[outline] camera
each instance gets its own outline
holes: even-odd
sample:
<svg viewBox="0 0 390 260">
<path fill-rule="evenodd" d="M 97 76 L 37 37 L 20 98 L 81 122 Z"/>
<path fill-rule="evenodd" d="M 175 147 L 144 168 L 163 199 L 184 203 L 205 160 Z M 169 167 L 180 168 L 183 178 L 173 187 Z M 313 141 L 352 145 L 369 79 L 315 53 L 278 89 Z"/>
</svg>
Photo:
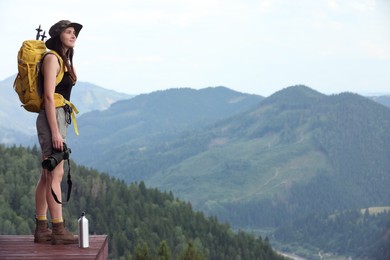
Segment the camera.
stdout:
<svg viewBox="0 0 390 260">
<path fill-rule="evenodd" d="M 67 147 L 67 146 L 64 142 L 63 144 L 63 151 L 58 151 L 54 153 L 44 160 L 42 162 L 42 166 L 43 168 L 48 170 L 51 171 L 63 160 L 65 160 L 69 159 L 71 151 L 71 149 Z"/>
</svg>

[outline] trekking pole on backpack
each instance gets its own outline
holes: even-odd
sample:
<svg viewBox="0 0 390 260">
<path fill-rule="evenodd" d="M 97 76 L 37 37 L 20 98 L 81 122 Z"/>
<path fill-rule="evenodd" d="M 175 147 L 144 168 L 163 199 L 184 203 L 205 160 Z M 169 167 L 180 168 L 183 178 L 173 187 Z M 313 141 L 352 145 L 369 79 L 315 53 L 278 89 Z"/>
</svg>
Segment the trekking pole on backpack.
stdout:
<svg viewBox="0 0 390 260">
<path fill-rule="evenodd" d="M 39 40 L 40 35 L 41 36 L 40 32 L 42 31 L 41 26 L 40 24 L 39 27 L 35 30 L 37 31 L 36 40 Z"/>
<path fill-rule="evenodd" d="M 46 31 L 45 30 L 41 36 L 41 41 L 45 41 L 43 40 L 48 36 L 45 35 Z"/>
<path fill-rule="evenodd" d="M 41 37 L 41 41 L 45 41 L 44 40 L 47 36 L 45 35 L 46 31 L 45 30 L 42 35 L 41 33 L 43 30 L 41 29 L 41 25 L 38 25 L 40 26 L 36 29 L 37 33 L 36 36 L 36 40 L 39 40 L 39 37 Z"/>
</svg>

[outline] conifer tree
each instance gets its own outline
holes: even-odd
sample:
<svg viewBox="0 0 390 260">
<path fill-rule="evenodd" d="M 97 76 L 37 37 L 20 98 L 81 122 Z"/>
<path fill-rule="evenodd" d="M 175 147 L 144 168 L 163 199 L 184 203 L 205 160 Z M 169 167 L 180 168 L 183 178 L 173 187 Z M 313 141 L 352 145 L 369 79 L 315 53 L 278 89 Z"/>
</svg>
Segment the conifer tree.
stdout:
<svg viewBox="0 0 390 260">
<path fill-rule="evenodd" d="M 137 260 L 152 260 L 152 257 L 150 256 L 149 249 L 146 243 L 145 242 L 142 242 L 138 243 L 135 249 L 135 255 L 134 259 Z"/>
<path fill-rule="evenodd" d="M 171 251 L 166 241 L 164 240 L 162 241 L 161 241 L 158 248 L 157 257 L 158 260 L 172 260 Z"/>
<path fill-rule="evenodd" d="M 194 245 L 193 242 L 189 241 L 188 244 L 187 248 L 183 254 L 181 255 L 179 259 L 182 260 L 203 260 L 205 259 L 203 255 L 198 251 L 197 250 Z"/>
</svg>

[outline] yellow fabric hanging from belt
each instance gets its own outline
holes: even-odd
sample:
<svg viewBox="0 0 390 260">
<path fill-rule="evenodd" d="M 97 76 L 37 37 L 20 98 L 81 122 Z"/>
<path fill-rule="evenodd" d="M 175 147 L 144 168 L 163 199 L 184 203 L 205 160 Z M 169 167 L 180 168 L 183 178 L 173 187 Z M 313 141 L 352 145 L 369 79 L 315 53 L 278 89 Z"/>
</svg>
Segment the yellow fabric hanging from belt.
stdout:
<svg viewBox="0 0 390 260">
<path fill-rule="evenodd" d="M 74 128 L 76 135 L 79 135 L 79 133 L 76 118 L 75 114 L 78 114 L 79 112 L 77 108 L 69 101 L 65 99 L 62 95 L 58 93 L 54 93 L 55 108 L 56 107 L 62 107 L 66 105 L 70 106 L 72 109 L 71 117 L 72 119 Z"/>
</svg>

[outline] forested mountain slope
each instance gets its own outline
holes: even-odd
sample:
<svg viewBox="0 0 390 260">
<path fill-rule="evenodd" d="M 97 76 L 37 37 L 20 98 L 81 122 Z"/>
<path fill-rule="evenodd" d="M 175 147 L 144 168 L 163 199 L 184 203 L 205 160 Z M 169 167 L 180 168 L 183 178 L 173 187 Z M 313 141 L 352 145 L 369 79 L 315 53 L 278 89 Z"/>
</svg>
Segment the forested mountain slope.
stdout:
<svg viewBox="0 0 390 260">
<path fill-rule="evenodd" d="M 326 233 L 321 237 L 322 241 L 334 242 L 326 244 L 310 240 L 319 236 L 314 233 L 302 237 L 298 235 L 306 230 L 307 226 L 297 227 L 296 223 L 310 223 L 317 214 L 324 216 L 347 210 L 356 210 L 373 206 L 389 206 L 390 198 L 390 129 L 390 112 L 388 108 L 356 94 L 349 93 L 327 96 L 303 86 L 295 86 L 283 90 L 263 100 L 257 108 L 234 117 L 226 119 L 202 132 L 185 136 L 164 147 L 171 157 L 181 158 L 186 150 L 193 153 L 173 166 L 161 169 L 145 182 L 164 190 L 171 190 L 180 197 L 190 200 L 195 207 L 226 220 L 238 227 L 253 229 L 265 227 L 280 227 L 293 223 L 289 231 L 296 235 L 284 239 L 293 243 L 298 240 L 317 246 L 321 244 L 323 249 L 354 256 L 365 253 L 370 254 L 381 252 L 372 243 L 386 243 L 387 239 L 381 240 L 379 236 L 385 236 L 389 230 L 386 223 L 376 222 L 363 229 L 371 230 L 375 237 L 368 237 L 360 244 L 348 245 L 341 249 L 333 245 L 342 245 L 347 241 L 338 239 L 349 235 L 350 229 L 341 229 L 339 234 Z M 316 230 L 326 230 L 326 222 L 319 222 L 317 226 L 313 225 Z M 159 162 L 163 155 L 152 157 L 154 162 Z M 279 238 L 283 232 L 287 229 L 280 229 Z M 137 167 L 137 174 L 141 171 L 142 167 Z M 129 174 L 130 179 L 133 172 L 130 167 Z M 362 227 L 356 222 L 356 228 Z"/>
<path fill-rule="evenodd" d="M 235 226 L 246 227 L 278 226 L 307 214 L 332 211 L 336 209 L 360 208 L 386 204 L 390 199 L 389 185 L 390 151 L 390 109 L 357 94 L 347 93 L 327 96 L 304 86 L 294 86 L 282 90 L 262 100 L 221 88 L 211 88 L 199 91 L 184 89 L 163 91 L 137 97 L 131 100 L 119 102 L 106 111 L 89 113 L 80 119 L 80 130 L 83 136 L 69 139 L 76 158 L 89 166 L 101 169 L 128 182 L 144 180 L 146 184 L 164 190 L 171 191 L 176 195 L 191 202 L 195 208 L 227 220 Z M 244 107 L 236 100 L 252 100 L 253 105 Z M 227 95 L 223 99 L 209 92 Z M 223 112 L 227 115 L 237 110 L 236 115 L 223 117 Z M 232 104 L 231 111 L 226 112 L 226 104 Z M 215 121 L 220 116 L 221 120 Z"/>
<path fill-rule="evenodd" d="M 104 112 L 91 112 L 80 117 L 80 137 L 69 136 L 69 146 L 73 149 L 72 157 L 89 167 L 98 168 L 128 183 L 144 181 L 146 186 L 172 193 L 179 198 L 190 201 L 195 210 L 201 210 L 207 215 L 216 215 L 220 220 L 229 222 L 236 228 L 255 230 L 269 228 L 280 230 L 277 237 L 284 241 L 304 241 L 299 235 L 308 231 L 311 226 L 303 227 L 298 223 L 318 223 L 318 230 L 327 227 L 326 217 L 370 207 L 389 206 L 390 196 L 390 108 L 356 94 L 346 93 L 335 95 L 324 95 L 305 86 L 294 86 L 283 89 L 266 98 L 239 93 L 223 88 L 210 88 L 197 91 L 189 89 L 174 89 L 152 93 L 116 103 Z M 373 234 L 387 234 L 386 226 L 374 226 L 381 222 L 376 220 L 370 224 Z M 332 248 L 339 240 L 327 233 L 321 239 L 332 243 L 322 243 L 324 248 Z M 367 240 L 361 245 L 376 249 L 371 241 Z M 342 251 L 356 256 L 358 252 Z M 311 247 L 316 248 L 320 243 L 313 243 Z M 288 235 L 280 236 L 284 229 Z M 338 245 L 333 250 L 341 252 Z M 314 233 L 303 237 L 315 237 Z M 340 233 L 339 238 L 347 236 Z M 352 223 L 360 225 L 358 220 Z M 353 250 L 351 246 L 345 250 Z"/>
<path fill-rule="evenodd" d="M 304 86 L 295 86 L 283 90 L 263 100 L 256 108 L 221 121 L 206 129 L 184 133 L 179 137 L 161 142 L 146 143 L 142 146 L 124 146 L 119 149 L 110 149 L 115 156 L 111 162 L 113 171 L 108 172 L 128 181 L 143 179 L 149 185 L 172 191 L 180 197 L 191 201 L 196 208 L 223 218 L 238 226 L 277 226 L 300 216 L 318 211 L 325 212 L 336 209 L 368 207 L 377 204 L 387 204 L 390 198 L 389 185 L 390 154 L 389 150 L 390 112 L 388 108 L 355 94 L 347 93 L 329 96 L 324 95 Z M 126 170 L 118 171 L 115 169 L 124 165 Z"/>
<path fill-rule="evenodd" d="M 71 231 L 77 231 L 77 219 L 81 212 L 85 211 L 89 220 L 90 234 L 109 234 L 109 259 L 154 259 L 164 257 L 160 259 L 258 259 L 284 259 L 274 252 L 270 246 L 268 240 L 242 232 L 234 233 L 228 224 L 222 224 L 214 217 L 205 217 L 203 213 L 194 211 L 189 203 L 178 200 L 170 193 L 163 193 L 155 189 L 148 189 L 143 182 L 139 183 L 126 184 L 122 181 L 83 167 L 71 163 L 73 187 L 71 199 L 64 207 L 64 216 Z M 35 186 L 39 176 L 39 162 L 40 154 L 36 148 L 29 149 L 14 147 L 6 148 L 0 144 L 0 234 L 32 234 L 35 227 L 34 215 L 35 217 L 34 202 Z"/>
<path fill-rule="evenodd" d="M 129 100 L 120 101 L 114 104 L 108 109 L 104 111 L 94 111 L 79 117 L 80 136 L 76 138 L 70 134 L 69 143 L 74 149 L 74 157 L 77 162 L 105 171 L 116 176 L 124 172 L 131 160 L 132 155 L 127 153 L 128 150 L 144 151 L 156 145 L 162 144 L 179 136 L 188 131 L 199 130 L 220 119 L 233 115 L 251 108 L 258 104 L 264 98 L 260 96 L 246 94 L 234 91 L 224 87 L 211 87 L 198 90 L 186 88 L 158 91 L 148 94 L 143 94 Z"/>
<path fill-rule="evenodd" d="M 344 258 L 361 259 L 390 259 L 390 207 L 374 207 L 358 210 L 354 210 L 336 211 L 331 214 L 324 214 L 316 213 L 302 218 L 289 224 L 279 228 L 274 232 L 273 239 L 277 239 L 280 243 L 277 244 L 279 248 L 285 252 L 295 252 L 299 251 L 306 259 L 322 259 L 318 256 L 323 254 L 325 259 L 333 259 L 335 255 L 347 256 Z M 333 257 L 327 256 L 331 253 Z"/>
</svg>

